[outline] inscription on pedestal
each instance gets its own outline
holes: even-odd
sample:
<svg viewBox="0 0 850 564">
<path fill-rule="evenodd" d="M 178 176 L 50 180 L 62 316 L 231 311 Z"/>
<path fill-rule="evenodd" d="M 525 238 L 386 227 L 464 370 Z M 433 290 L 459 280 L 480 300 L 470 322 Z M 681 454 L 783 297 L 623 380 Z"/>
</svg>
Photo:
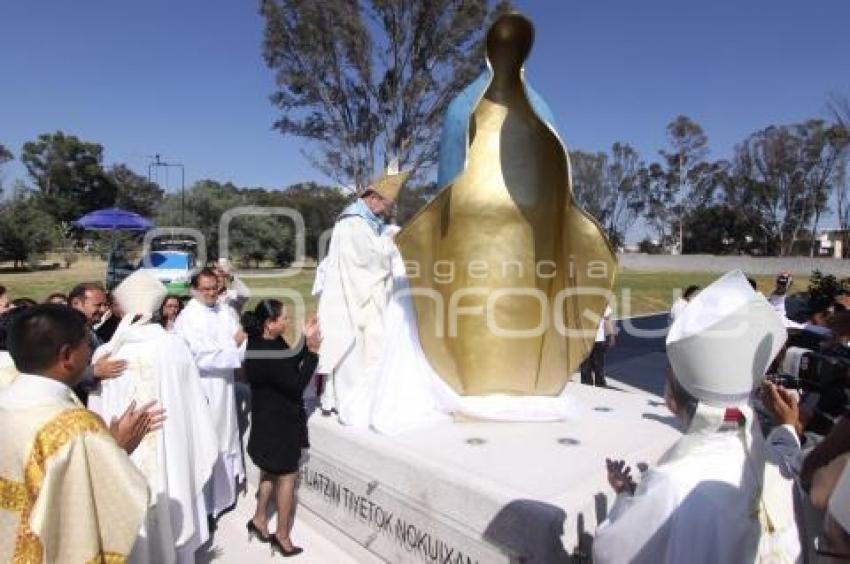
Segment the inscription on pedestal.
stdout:
<svg viewBox="0 0 850 564">
<path fill-rule="evenodd" d="M 300 468 L 299 500 L 376 554 L 393 562 L 418 562 L 446 564 L 474 564 L 507 561 L 506 557 L 480 541 L 472 538 L 440 522 L 441 516 L 435 512 L 425 513 L 430 508 L 418 508 L 377 482 L 369 482 L 317 458 L 312 453 L 310 460 Z"/>
</svg>

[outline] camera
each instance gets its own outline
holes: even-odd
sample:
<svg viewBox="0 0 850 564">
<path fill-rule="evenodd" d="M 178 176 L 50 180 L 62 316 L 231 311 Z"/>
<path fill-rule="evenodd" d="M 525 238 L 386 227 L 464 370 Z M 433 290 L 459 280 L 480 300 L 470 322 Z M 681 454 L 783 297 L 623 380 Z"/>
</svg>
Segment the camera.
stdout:
<svg viewBox="0 0 850 564">
<path fill-rule="evenodd" d="M 789 389 L 797 389 L 801 394 L 801 403 L 812 408 L 812 416 L 806 426 L 808 430 L 819 435 L 824 435 L 828 433 L 835 421 L 850 410 L 850 351 L 823 351 L 791 345 L 787 350 L 777 373 L 768 377 L 770 381 Z"/>
</svg>

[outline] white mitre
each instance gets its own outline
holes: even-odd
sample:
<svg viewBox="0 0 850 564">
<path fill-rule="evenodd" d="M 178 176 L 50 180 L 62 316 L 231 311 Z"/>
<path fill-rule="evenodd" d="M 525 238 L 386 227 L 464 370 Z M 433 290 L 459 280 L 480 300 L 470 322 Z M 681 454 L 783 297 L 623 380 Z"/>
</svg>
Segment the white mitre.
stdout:
<svg viewBox="0 0 850 564">
<path fill-rule="evenodd" d="M 754 291 L 742 272 L 737 270 L 726 274 L 700 292 L 675 320 L 670 328 L 666 343 L 668 357 L 677 380 L 689 393 L 702 402 L 719 407 L 745 403 L 754 387 L 758 386 L 771 362 L 787 339 L 787 333 L 779 316 L 763 295 Z"/>
<path fill-rule="evenodd" d="M 850 535 L 850 464 L 845 464 L 844 469 L 828 501 L 828 512 L 839 525 Z"/>
<path fill-rule="evenodd" d="M 131 320 L 141 315 L 141 322 L 148 321 L 159 308 L 167 295 L 167 289 L 158 279 L 148 272 L 139 270 L 135 272 L 128 277 L 115 289 L 113 294 L 124 312 L 124 319 Z"/>
</svg>

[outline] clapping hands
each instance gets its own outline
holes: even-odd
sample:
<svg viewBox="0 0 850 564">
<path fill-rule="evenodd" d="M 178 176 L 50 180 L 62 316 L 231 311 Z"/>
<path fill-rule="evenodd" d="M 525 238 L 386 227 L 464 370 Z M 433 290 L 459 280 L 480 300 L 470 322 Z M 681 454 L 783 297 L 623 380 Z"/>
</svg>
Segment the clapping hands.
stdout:
<svg viewBox="0 0 850 564">
<path fill-rule="evenodd" d="M 109 426 L 110 433 L 120 447 L 130 454 L 136 449 L 144 437 L 149 433 L 160 429 L 166 418 L 164 409 L 155 408 L 156 401 L 152 401 L 136 409 L 136 401 L 133 400 L 123 414 L 118 418 L 113 417 Z"/>
<path fill-rule="evenodd" d="M 317 316 L 314 314 L 309 317 L 305 322 L 304 327 L 305 343 L 309 351 L 317 355 L 321 344 L 322 338 L 319 323 Z"/>
<path fill-rule="evenodd" d="M 636 484 L 630 473 L 631 471 L 630 467 L 626 466 L 624 460 L 612 460 L 606 458 L 606 464 L 608 475 L 608 482 L 617 494 L 624 493 L 633 494 L 636 488 Z"/>
</svg>

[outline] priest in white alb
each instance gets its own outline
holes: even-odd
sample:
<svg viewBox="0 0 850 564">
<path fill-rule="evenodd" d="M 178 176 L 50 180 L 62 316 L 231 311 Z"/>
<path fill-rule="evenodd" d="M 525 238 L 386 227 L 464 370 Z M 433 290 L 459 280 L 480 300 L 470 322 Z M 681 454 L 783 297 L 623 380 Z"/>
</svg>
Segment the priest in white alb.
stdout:
<svg viewBox="0 0 850 564">
<path fill-rule="evenodd" d="M 318 372 L 328 376 L 321 402 L 323 412 L 337 411 L 340 423 L 364 427 L 369 426 L 373 397 L 386 339 L 384 319 L 393 291 L 392 262 L 392 241 L 381 234 L 408 173 L 403 173 L 387 174 L 371 183 L 355 201 L 343 210 L 336 223 L 314 292 L 319 293 L 318 315 L 323 334 Z"/>
<path fill-rule="evenodd" d="M 598 526 L 593 546 L 594 563 L 707 563 L 795 562 L 800 556 L 800 543 L 794 517 L 792 494 L 793 482 L 782 477 L 777 467 L 770 461 L 761 430 L 748 400 L 763 379 L 766 369 L 787 339 L 782 320 L 763 296 L 754 292 L 741 271 L 730 272 L 702 291 L 675 320 L 667 337 L 667 352 L 672 370 L 668 377 L 664 400 L 687 430 L 636 487 L 622 461 L 608 461 L 609 482 L 618 494 L 607 519 Z"/>
<path fill-rule="evenodd" d="M 53 304 L 33 306 L 15 315 L 9 335 L 9 351 L 20 374 L 0 393 L 0 562 L 29 563 L 125 562 L 133 549 L 148 506 L 149 494 L 146 479 L 134 466 L 124 449 L 131 451 L 144 434 L 120 447 L 102 420 L 82 405 L 71 389 L 80 382 L 91 356 L 85 317 L 70 308 Z"/>
<path fill-rule="evenodd" d="M 89 396 L 89 407 L 108 421 L 121 414 L 132 401 L 143 404 L 156 399 L 168 414 L 161 431 L 145 438 L 130 457 L 146 478 L 152 493 L 151 505 L 131 561 L 142 564 L 194 563 L 194 552 L 210 537 L 203 491 L 219 458 L 218 441 L 193 357 L 182 338 L 166 331 L 161 325 L 150 321 L 167 294 L 166 287 L 148 272 L 137 271 L 122 282 L 113 293 L 125 314 L 112 339 L 95 352 L 94 361 L 109 353 L 112 358 L 126 361 L 127 367 L 119 377 L 102 381 L 99 388 Z"/>
<path fill-rule="evenodd" d="M 245 480 L 244 464 L 239 432 L 234 383 L 234 371 L 241 367 L 245 353 L 246 335 L 228 306 L 219 303 L 219 284 L 216 272 L 209 268 L 204 268 L 193 276 L 191 283 L 193 297 L 175 320 L 174 332 L 183 338 L 188 345 L 200 374 L 201 384 L 209 406 L 221 456 L 214 469 L 212 478 L 205 491 L 207 512 L 215 518 L 236 502 L 236 484 Z"/>
</svg>

